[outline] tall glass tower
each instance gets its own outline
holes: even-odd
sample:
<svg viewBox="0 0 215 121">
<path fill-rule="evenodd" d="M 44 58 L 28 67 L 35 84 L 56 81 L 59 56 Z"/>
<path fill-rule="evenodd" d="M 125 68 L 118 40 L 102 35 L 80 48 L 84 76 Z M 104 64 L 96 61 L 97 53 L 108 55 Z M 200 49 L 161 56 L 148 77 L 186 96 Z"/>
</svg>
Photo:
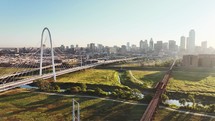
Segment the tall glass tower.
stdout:
<svg viewBox="0 0 215 121">
<path fill-rule="evenodd" d="M 180 41 L 180 51 L 184 51 L 185 49 L 185 37 L 183 36 L 181 36 Z"/>
<path fill-rule="evenodd" d="M 192 30 L 190 30 L 189 35 L 189 39 L 187 45 L 188 43 L 188 48 L 187 48 L 189 53 L 194 53 L 195 51 L 195 32 L 192 28 Z"/>
</svg>

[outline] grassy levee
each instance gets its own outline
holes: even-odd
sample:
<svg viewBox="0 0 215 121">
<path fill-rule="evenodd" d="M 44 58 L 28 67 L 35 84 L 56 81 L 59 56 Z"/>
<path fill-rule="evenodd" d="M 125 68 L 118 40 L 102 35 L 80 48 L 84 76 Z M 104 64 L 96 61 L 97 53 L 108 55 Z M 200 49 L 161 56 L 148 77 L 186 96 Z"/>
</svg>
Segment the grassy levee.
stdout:
<svg viewBox="0 0 215 121">
<path fill-rule="evenodd" d="M 146 71 L 132 70 L 131 72 L 135 78 L 139 80 L 140 81 L 149 88 L 153 88 L 157 83 L 158 82 L 161 80 L 162 80 L 163 76 L 165 75 L 165 71 Z"/>
<path fill-rule="evenodd" d="M 143 91 L 143 88 L 141 88 L 142 84 L 141 86 L 138 82 L 137 84 L 135 81 L 134 82 L 130 76 L 128 71 L 120 71 L 119 76 L 122 84 L 129 87 L 129 88 L 134 89 L 138 89 L 142 91 Z"/>
<path fill-rule="evenodd" d="M 17 90 L 13 90 L 6 93 L 0 93 L 0 120 L 3 121 L 48 121 L 46 120 L 53 121 L 72 121 L 72 97 L 59 96 L 53 95 L 49 95 Z M 146 106 L 140 105 L 134 105 L 117 102 L 109 101 L 100 99 L 90 98 L 82 98 L 74 97 L 80 104 L 80 109 L 81 115 L 80 113 L 81 120 L 86 121 L 105 121 L 109 120 L 114 121 L 135 121 L 140 119 L 146 108 Z"/>
<path fill-rule="evenodd" d="M 66 89 L 77 86 L 81 86 L 82 83 L 86 84 L 88 89 L 92 89 L 94 90 L 99 87 L 100 88 L 105 91 L 112 91 L 115 89 L 129 89 L 124 86 L 126 85 L 122 85 L 120 81 L 119 83 L 118 72 L 113 70 L 94 69 L 86 69 L 88 70 L 83 70 L 78 72 L 66 74 L 61 76 L 57 77 L 57 82 L 54 83 L 57 83 L 62 89 Z"/>
<path fill-rule="evenodd" d="M 152 121 L 215 121 L 215 119 L 210 118 L 208 117 L 198 116 L 190 114 L 186 114 L 174 111 L 170 111 L 165 109 L 158 109 L 157 114 L 156 112 L 155 119 Z"/>
<path fill-rule="evenodd" d="M 142 65 L 139 63 L 121 63 L 117 64 L 109 65 L 109 67 L 140 67 Z"/>
<path fill-rule="evenodd" d="M 113 86 L 121 86 L 121 85 L 118 79 L 118 72 L 113 70 L 109 70 L 95 69 L 86 69 L 88 70 L 83 70 L 78 72 L 67 74 L 60 76 L 57 77 L 58 82 L 67 83 L 71 82 L 73 83 L 77 83 L 94 84 L 108 85 Z"/>
<path fill-rule="evenodd" d="M 140 90 L 142 90 L 148 88 L 153 88 L 154 84 L 155 86 L 157 82 L 161 80 L 165 73 L 166 72 L 160 71 L 162 72 L 158 71 L 144 71 L 134 70 L 130 71 L 132 70 L 127 71 L 123 70 L 125 71 L 120 71 L 119 76 L 120 74 L 121 82 L 122 84 L 127 86 L 131 88 L 136 88 Z"/>
<path fill-rule="evenodd" d="M 28 68 L 18 68 L 4 67 L 0 67 L 0 76 L 12 74 L 16 72 L 19 72 L 24 70 Z"/>
<path fill-rule="evenodd" d="M 127 70 L 136 70 L 151 71 L 166 71 L 170 68 L 168 67 L 121 67 L 123 68 L 119 67 L 113 67 L 109 66 L 111 67 L 107 66 L 100 66 L 96 67 L 96 69 L 100 69 L 115 70 L 122 70 L 120 69 Z"/>
<path fill-rule="evenodd" d="M 125 62 L 120 62 L 112 64 L 106 65 L 109 67 L 124 67 L 122 68 L 127 67 L 162 67 L 166 66 L 166 67 L 170 66 L 170 65 L 173 61 L 173 59 L 171 58 L 161 59 L 163 60 L 159 59 L 153 60 L 149 60 L 146 58 L 141 58 L 143 59 L 139 59 Z"/>
<path fill-rule="evenodd" d="M 188 93 L 188 92 L 197 94 L 201 94 L 215 96 L 215 69 L 188 69 L 181 68 L 174 70 L 171 79 L 170 77 L 170 81 L 167 87 L 167 90 L 172 91 L 184 92 Z"/>
</svg>

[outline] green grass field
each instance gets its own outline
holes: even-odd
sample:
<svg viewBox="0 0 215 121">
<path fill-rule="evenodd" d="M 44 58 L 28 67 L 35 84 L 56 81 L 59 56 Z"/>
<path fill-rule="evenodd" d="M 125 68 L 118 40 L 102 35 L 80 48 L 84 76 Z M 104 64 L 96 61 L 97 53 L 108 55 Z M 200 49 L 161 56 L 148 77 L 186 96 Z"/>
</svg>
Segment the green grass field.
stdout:
<svg viewBox="0 0 215 121">
<path fill-rule="evenodd" d="M 173 111 L 171 111 L 164 109 L 158 109 L 157 114 L 156 112 L 155 119 L 152 121 L 215 121 L 215 119 L 210 118 L 206 117 L 199 116 L 188 114 L 181 113 Z"/>
<path fill-rule="evenodd" d="M 15 72 L 19 72 L 23 70 L 25 70 L 25 68 L 16 68 L 4 67 L 0 67 L 0 76 L 11 74 Z"/>
<path fill-rule="evenodd" d="M 4 94 L 0 94 L 0 120 L 3 121 L 48 121 L 46 120 L 53 121 L 72 121 L 72 97 L 67 97 L 52 95 L 41 94 L 25 91 L 14 90 Z M 108 121 L 106 120 L 113 121 L 136 121 L 140 119 L 146 108 L 146 106 L 140 105 L 135 105 L 127 104 L 99 99 L 87 98 L 75 98 L 80 104 L 81 120 L 86 121 Z"/>
<path fill-rule="evenodd" d="M 171 78 L 169 83 L 168 84 L 167 89 L 173 91 L 191 92 L 208 93 L 215 93 L 215 71 L 209 71 L 191 70 L 187 70 L 181 71 L 181 70 L 179 71 L 173 71 L 173 73 L 172 78 Z"/>
<path fill-rule="evenodd" d="M 48 121 L 46 120 L 53 121 L 72 121 L 72 98 L 73 97 L 42 94 L 31 92 L 21 89 L 16 89 L 0 94 L 0 120 L 3 121 Z M 74 97 L 80 104 L 81 120 L 86 121 L 139 121 L 141 118 L 147 106 L 141 105 L 134 105 L 117 102 L 109 101 L 100 99 L 90 98 L 82 98 Z M 159 109 L 155 117 L 155 121 L 211 121 L 215 121 L 215 119 L 213 119 L 187 114 L 180 113 L 163 109 Z"/>
<path fill-rule="evenodd" d="M 138 67 L 153 67 L 164 66 L 165 64 L 165 63 L 169 62 L 173 63 L 171 61 L 173 60 L 170 58 L 163 59 L 149 60 L 146 58 L 144 59 L 142 59 L 130 61 L 125 63 L 126 62 L 114 63 L 116 64 L 107 65 L 110 67 L 123 67 L 121 68 L 126 67 L 135 67 L 133 68 Z"/>
<path fill-rule="evenodd" d="M 151 66 L 155 66 L 155 62 L 154 61 L 150 62 L 139 61 L 137 62 L 124 63 L 120 63 L 109 65 L 111 67 L 123 67 L 121 68 L 126 67 L 138 67 Z"/>
<path fill-rule="evenodd" d="M 144 83 L 150 88 L 151 88 L 156 85 L 156 83 L 160 81 L 163 77 L 165 73 L 164 71 L 144 71 L 132 70 L 131 72 L 136 79 L 133 78 L 133 80 L 137 80 L 136 81 L 138 80 L 143 83 Z"/>
<path fill-rule="evenodd" d="M 111 65 L 109 66 L 116 67 L 140 67 L 142 65 L 139 63 L 126 63 L 122 64 Z"/>
<path fill-rule="evenodd" d="M 58 82 L 61 83 L 69 83 L 69 82 L 73 83 L 77 83 L 96 84 L 106 85 L 115 86 L 122 86 L 124 85 L 132 88 L 136 88 L 138 84 L 139 88 L 140 87 L 144 84 L 147 85 L 148 88 L 151 88 L 156 85 L 156 83 L 162 79 L 165 73 L 165 71 L 158 71 L 134 70 L 130 70 L 126 71 L 126 73 L 121 74 L 121 72 L 118 72 L 114 70 L 108 69 L 90 69 L 86 70 L 73 73 L 67 74 L 57 77 Z M 118 76 L 119 77 L 122 84 L 120 84 Z"/>
<path fill-rule="evenodd" d="M 77 72 L 68 74 L 66 74 L 62 76 L 57 77 L 58 82 L 68 82 L 79 83 L 94 84 L 98 84 L 107 85 L 118 86 L 122 85 L 119 83 L 118 76 L 118 72 L 117 72 L 113 70 L 109 70 L 95 69 L 88 69 L 86 70 Z"/>
</svg>

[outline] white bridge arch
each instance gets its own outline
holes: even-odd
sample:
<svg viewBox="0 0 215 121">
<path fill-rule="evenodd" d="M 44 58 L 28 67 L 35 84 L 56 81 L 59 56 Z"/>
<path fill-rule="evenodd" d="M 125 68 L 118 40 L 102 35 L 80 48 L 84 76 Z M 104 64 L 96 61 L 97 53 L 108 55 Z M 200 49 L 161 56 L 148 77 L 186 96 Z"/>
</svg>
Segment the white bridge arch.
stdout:
<svg viewBox="0 0 215 121">
<path fill-rule="evenodd" d="M 51 55 L 52 61 L 53 75 L 54 81 L 56 81 L 56 74 L 55 70 L 54 55 L 53 48 L 51 34 L 48 28 L 46 27 L 45 27 L 42 32 L 41 39 L 41 49 L 40 64 L 40 76 L 42 76 L 42 70 L 43 56 L 43 48 L 44 50 L 43 45 L 43 36 L 45 31 L 47 30 L 47 31 L 49 35 L 51 50 Z"/>
</svg>

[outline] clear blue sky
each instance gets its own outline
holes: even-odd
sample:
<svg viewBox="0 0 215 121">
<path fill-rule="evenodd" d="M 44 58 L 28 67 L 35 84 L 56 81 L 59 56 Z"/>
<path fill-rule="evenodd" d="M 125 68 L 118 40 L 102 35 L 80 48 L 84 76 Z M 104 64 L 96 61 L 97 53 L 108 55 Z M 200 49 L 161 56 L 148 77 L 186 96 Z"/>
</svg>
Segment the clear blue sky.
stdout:
<svg viewBox="0 0 215 121">
<path fill-rule="evenodd" d="M 11 46 L 13 47 L 17 46 L 21 47 L 26 46 L 39 46 L 40 38 L 42 29 L 47 26 L 50 29 L 55 46 L 64 45 L 78 44 L 81 46 L 86 46 L 89 42 L 99 43 L 110 46 L 126 44 L 128 41 L 132 44 L 138 44 L 140 40 L 150 39 L 152 37 L 155 41 L 160 40 L 166 41 L 171 40 L 176 40 L 178 44 L 181 36 L 188 36 L 188 32 L 192 29 L 195 29 L 196 33 L 196 42 L 198 45 L 202 41 L 207 40 L 210 46 L 215 47 L 215 0 L 0 0 L 0 46 L 3 47 Z"/>
</svg>

